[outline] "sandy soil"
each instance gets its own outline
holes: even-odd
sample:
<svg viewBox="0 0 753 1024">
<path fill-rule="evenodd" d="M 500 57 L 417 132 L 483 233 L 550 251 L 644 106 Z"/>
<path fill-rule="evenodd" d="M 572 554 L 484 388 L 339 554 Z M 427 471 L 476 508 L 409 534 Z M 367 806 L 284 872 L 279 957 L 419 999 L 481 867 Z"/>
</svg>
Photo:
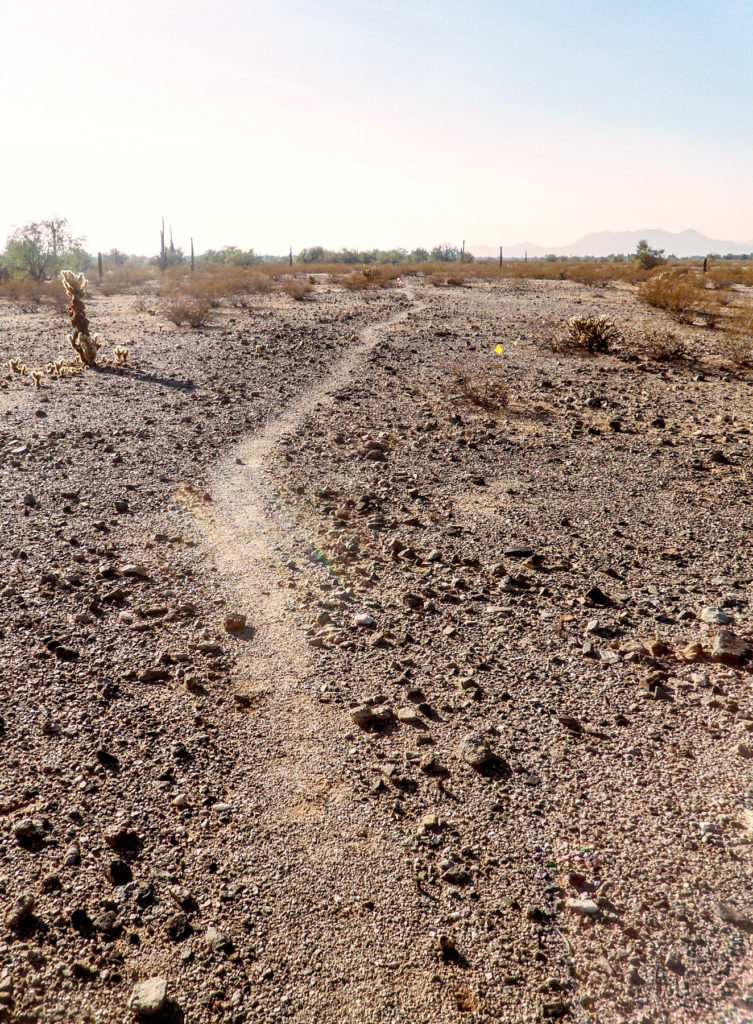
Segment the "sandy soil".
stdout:
<svg viewBox="0 0 753 1024">
<path fill-rule="evenodd" d="M 45 380 L 41 389 L 13 373 L 0 383 L 0 601 L 0 1020 L 114 1022 L 139 1019 L 129 1002 L 139 982 L 160 977 L 142 1007 L 164 1021 L 408 1024 L 460 1021 L 716 1024 L 752 1020 L 753 705 L 748 661 L 751 624 L 750 377 L 723 363 L 714 333 L 686 328 L 690 358 L 670 366 L 628 356 L 644 322 L 659 322 L 625 287 L 592 291 L 570 283 L 499 283 L 440 290 L 416 282 L 358 297 L 322 283 L 309 303 L 272 295 L 218 310 L 202 332 L 171 327 L 148 298 L 94 298 L 90 318 L 107 345 L 128 344 L 131 366 Z M 66 351 L 62 315 L 0 307 L 1 356 L 42 364 Z M 591 358 L 554 355 L 540 343 L 570 316 L 583 310 L 614 314 L 628 341 L 623 352 Z M 502 369 L 509 386 L 509 407 L 490 412 L 468 403 L 458 378 Z M 229 615 L 245 615 L 246 627 L 226 630 Z"/>
</svg>

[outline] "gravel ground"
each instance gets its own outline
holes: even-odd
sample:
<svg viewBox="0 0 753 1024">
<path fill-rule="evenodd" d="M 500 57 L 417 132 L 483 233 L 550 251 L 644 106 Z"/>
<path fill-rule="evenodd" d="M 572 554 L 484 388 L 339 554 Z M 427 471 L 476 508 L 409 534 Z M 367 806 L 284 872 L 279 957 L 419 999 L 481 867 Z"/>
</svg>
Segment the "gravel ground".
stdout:
<svg viewBox="0 0 753 1024">
<path fill-rule="evenodd" d="M 220 308 L 202 332 L 164 324 L 149 296 L 92 299 L 89 316 L 107 345 L 127 344 L 130 365 L 42 381 L 9 373 L 0 383 L 0 599 L 0 1021 L 288 1021 L 374 1024 L 562 1020 L 595 1024 L 753 1021 L 751 842 L 753 838 L 753 704 L 750 694 L 751 582 L 749 468 L 753 379 L 723 363 L 713 332 L 684 328 L 689 358 L 667 365 L 629 355 L 644 325 L 661 319 L 639 307 L 631 290 L 534 281 L 438 289 L 415 282 L 361 297 L 321 283 L 311 303 L 264 295 L 250 306 Z M 2 356 L 36 366 L 66 352 L 61 313 L 0 308 Z M 590 358 L 554 354 L 541 343 L 571 315 L 589 311 L 613 314 L 627 339 L 623 352 Z M 505 379 L 508 404 L 474 405 L 476 374 Z"/>
</svg>

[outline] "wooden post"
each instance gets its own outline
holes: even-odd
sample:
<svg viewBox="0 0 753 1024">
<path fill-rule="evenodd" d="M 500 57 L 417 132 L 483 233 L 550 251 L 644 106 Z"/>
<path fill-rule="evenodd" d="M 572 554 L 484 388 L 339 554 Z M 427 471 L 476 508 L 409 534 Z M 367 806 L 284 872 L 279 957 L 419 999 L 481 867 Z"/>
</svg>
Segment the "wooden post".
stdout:
<svg viewBox="0 0 753 1024">
<path fill-rule="evenodd" d="M 499 250 L 499 267 L 502 267 L 503 263 L 503 249 L 502 245 L 500 245 Z"/>
<path fill-rule="evenodd" d="M 291 244 L 289 251 L 289 266 L 292 267 L 293 265 L 293 259 L 292 246 Z"/>
<path fill-rule="evenodd" d="M 103 265 L 102 256 L 101 252 L 98 252 L 98 277 L 101 282 L 103 275 Z"/>
<path fill-rule="evenodd" d="M 524 262 L 528 263 L 527 262 L 527 250 L 525 250 L 524 258 Z"/>
<path fill-rule="evenodd" d="M 707 264 L 708 262 L 707 257 L 704 257 L 703 264 L 703 273 L 706 274 L 707 272 Z"/>
<path fill-rule="evenodd" d="M 195 266 L 194 246 L 193 237 L 191 237 L 190 256 L 190 266 L 191 272 L 194 272 Z"/>
</svg>

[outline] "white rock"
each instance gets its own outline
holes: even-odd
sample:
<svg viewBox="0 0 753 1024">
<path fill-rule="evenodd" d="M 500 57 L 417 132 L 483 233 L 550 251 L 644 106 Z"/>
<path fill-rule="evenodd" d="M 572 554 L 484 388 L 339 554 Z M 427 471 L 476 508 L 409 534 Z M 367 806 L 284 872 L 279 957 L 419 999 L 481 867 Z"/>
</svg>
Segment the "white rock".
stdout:
<svg viewBox="0 0 753 1024">
<path fill-rule="evenodd" d="M 366 613 L 361 613 L 354 616 L 353 623 L 355 626 L 363 628 L 373 628 L 376 624 L 375 619 L 370 615 Z"/>
<path fill-rule="evenodd" d="M 720 608 L 713 606 L 708 606 L 702 610 L 700 617 L 703 622 L 715 625 L 726 625 L 730 624 L 735 620 Z"/>
<path fill-rule="evenodd" d="M 136 985 L 133 990 L 129 1002 L 129 1006 L 134 1012 L 143 1016 L 154 1016 L 162 1009 L 167 997 L 167 981 L 159 977 L 154 977 Z"/>
<path fill-rule="evenodd" d="M 582 916 L 598 917 L 599 913 L 599 907 L 594 901 L 586 899 L 574 899 L 570 898 L 565 901 L 565 906 L 570 910 Z"/>
</svg>

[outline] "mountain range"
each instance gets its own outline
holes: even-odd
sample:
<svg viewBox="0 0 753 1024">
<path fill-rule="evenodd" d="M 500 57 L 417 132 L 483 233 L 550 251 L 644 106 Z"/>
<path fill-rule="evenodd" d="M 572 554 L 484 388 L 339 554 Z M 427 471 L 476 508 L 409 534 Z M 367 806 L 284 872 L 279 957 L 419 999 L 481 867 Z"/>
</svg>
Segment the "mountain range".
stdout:
<svg viewBox="0 0 753 1024">
<path fill-rule="evenodd" d="M 558 247 L 544 247 L 531 242 L 525 242 L 503 247 L 503 255 L 512 258 L 522 258 L 526 253 L 531 257 L 541 257 L 548 254 L 560 256 L 595 257 L 633 253 L 640 240 L 645 239 L 652 248 L 664 250 L 666 255 L 674 255 L 678 257 L 702 257 L 711 253 L 740 255 L 753 252 L 753 241 L 737 242 L 708 238 L 692 228 L 675 233 L 659 229 L 644 229 L 636 231 L 606 231 L 587 234 L 569 245 Z M 477 257 L 496 257 L 499 253 L 499 246 L 480 245 L 469 245 L 469 250 Z"/>
</svg>

